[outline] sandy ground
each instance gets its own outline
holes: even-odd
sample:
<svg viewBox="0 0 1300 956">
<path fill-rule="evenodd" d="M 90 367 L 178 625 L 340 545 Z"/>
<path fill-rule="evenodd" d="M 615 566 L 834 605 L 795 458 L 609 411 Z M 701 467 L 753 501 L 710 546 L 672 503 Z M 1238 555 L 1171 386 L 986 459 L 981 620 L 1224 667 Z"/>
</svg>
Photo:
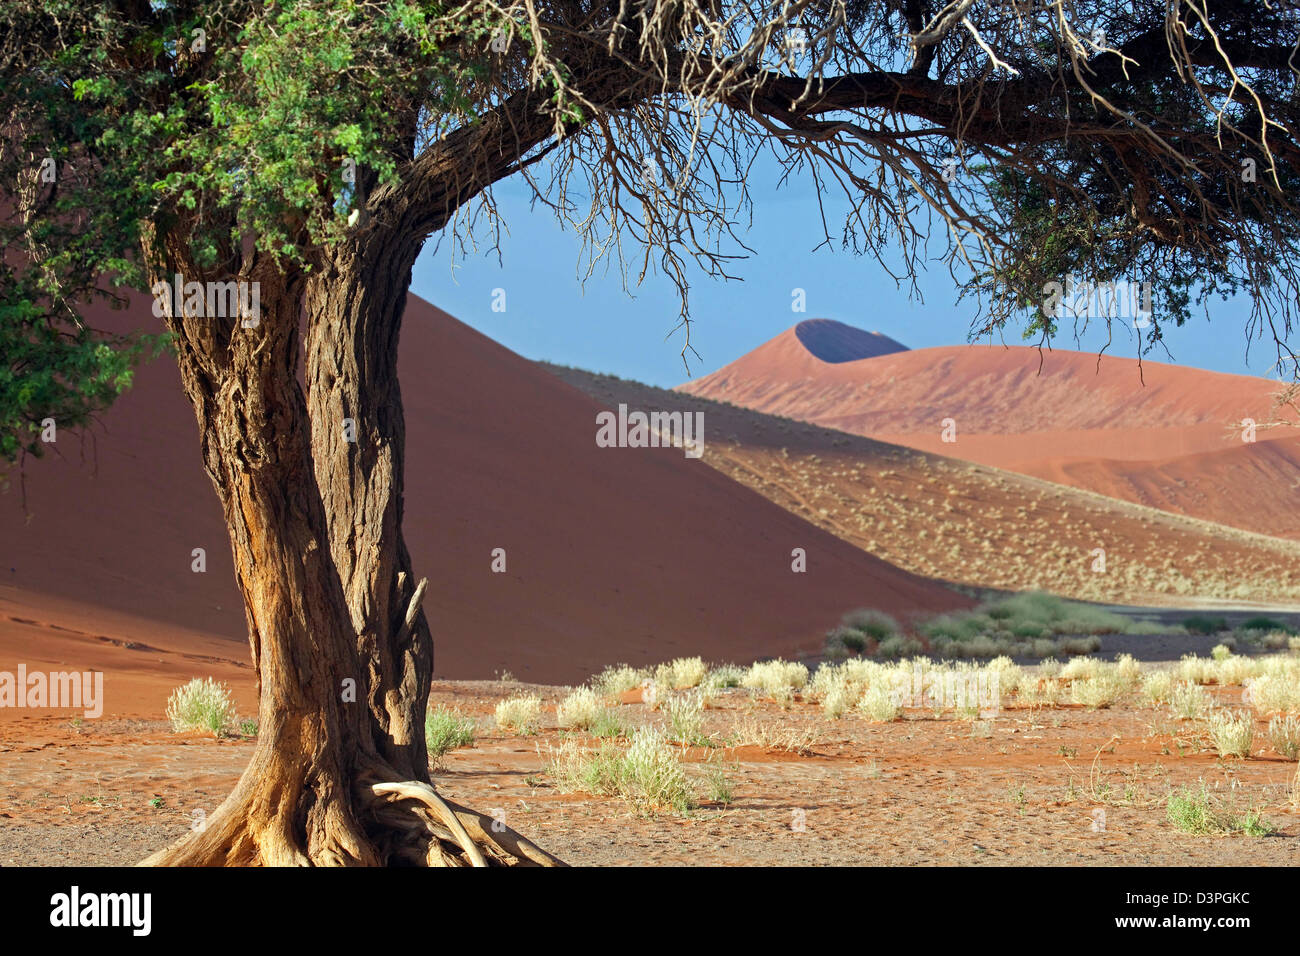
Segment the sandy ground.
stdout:
<svg viewBox="0 0 1300 956">
<path fill-rule="evenodd" d="M 1287 804 L 1295 767 L 1258 747 L 1251 760 L 1220 760 L 1189 726 L 1135 702 L 1095 712 L 1071 706 L 1040 710 L 1008 709 L 992 719 L 969 721 L 912 710 L 899 722 L 875 725 L 853 715 L 829 722 L 814 705 L 797 701 L 785 712 L 740 690 L 723 691 L 706 712 L 705 732 L 721 740 L 738 724 L 757 724 L 806 747 L 795 751 L 757 746 L 694 748 L 683 754 L 704 796 L 706 761 L 720 762 L 734 791 L 729 806 L 708 802 L 686 815 L 639 816 L 617 798 L 559 793 L 545 771 L 546 749 L 560 740 L 552 710 L 563 689 L 487 682 L 438 683 L 433 700 L 477 716 L 476 745 L 452 752 L 434 776 L 439 787 L 460 802 L 502 813 L 505 822 L 572 863 L 588 865 L 849 865 L 1065 865 L 1288 866 L 1300 860 L 1300 815 Z M 65 717 L 39 717 L 0 725 L 0 864 L 129 864 L 181 834 L 230 790 L 252 750 L 252 741 L 176 735 L 159 720 L 72 723 Z M 1188 836 L 1167 823 L 1164 809 L 1170 788 L 1202 782 L 1228 806 L 1260 810 L 1278 833 L 1266 838 Z M 505 736 L 492 728 L 491 707 L 504 696 L 524 688 L 539 693 L 548 704 L 542 730 L 535 736 Z M 620 707 L 621 716 L 634 723 L 659 723 L 663 716 L 633 702 Z M 1215 690 L 1225 703 L 1234 702 L 1240 688 Z"/>
</svg>

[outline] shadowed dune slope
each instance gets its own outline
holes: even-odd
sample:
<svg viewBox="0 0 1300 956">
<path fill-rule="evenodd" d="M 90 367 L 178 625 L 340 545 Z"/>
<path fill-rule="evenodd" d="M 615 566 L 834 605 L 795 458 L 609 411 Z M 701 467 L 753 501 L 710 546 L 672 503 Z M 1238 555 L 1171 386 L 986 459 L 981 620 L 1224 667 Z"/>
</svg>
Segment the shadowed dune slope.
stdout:
<svg viewBox="0 0 1300 956">
<path fill-rule="evenodd" d="M 413 296 L 404 325 L 401 367 L 408 436 L 405 532 L 417 573 L 431 579 L 426 606 L 437 638 L 435 672 L 442 677 L 487 677 L 504 668 L 523 680 L 574 682 L 612 662 L 646 663 L 684 654 L 739 661 L 819 647 L 823 633 L 848 608 L 871 605 L 902 618 L 970 603 L 939 584 L 897 569 L 791 514 L 677 449 L 598 448 L 595 443 L 597 405 L 591 398 Z M 25 514 L 16 478 L 0 502 L 0 659 L 19 660 L 36 624 L 65 626 L 67 602 L 152 622 L 143 640 L 185 652 L 184 635 L 208 635 L 241 642 L 227 656 L 246 661 L 244 609 L 234 584 L 227 534 L 211 484 L 201 470 L 195 424 L 172 359 L 164 357 L 141 370 L 136 385 L 85 440 L 62 433 L 53 454 L 27 465 Z M 101 327 L 152 327 L 145 298 L 130 313 L 98 313 Z M 791 551 L 807 552 L 807 573 L 791 573 Z M 82 613 L 74 627 L 92 641 L 98 631 Z M 493 549 L 505 550 L 506 573 L 491 571 Z M 191 571 L 195 547 L 206 553 L 206 573 Z"/>
</svg>

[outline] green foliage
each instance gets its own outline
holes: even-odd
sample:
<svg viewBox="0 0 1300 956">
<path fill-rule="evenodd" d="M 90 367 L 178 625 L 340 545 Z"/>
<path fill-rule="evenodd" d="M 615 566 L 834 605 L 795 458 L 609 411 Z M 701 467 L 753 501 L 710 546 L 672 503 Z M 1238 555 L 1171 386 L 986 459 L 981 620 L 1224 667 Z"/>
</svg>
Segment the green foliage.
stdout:
<svg viewBox="0 0 1300 956">
<path fill-rule="evenodd" d="M 207 4 L 102 5 L 60 0 L 0 4 L 0 115 L 7 117 L 0 147 L 0 356 L 0 464 L 42 451 L 41 422 L 51 417 L 59 429 L 84 427 L 130 385 L 132 367 L 164 344 L 162 338 L 105 334 L 88 328 L 79 318 L 96 298 L 122 302 L 118 289 L 144 290 L 177 254 L 207 278 L 235 272 L 250 240 L 256 248 L 307 269 L 313 248 L 340 240 L 358 191 L 367 193 L 395 180 L 399 163 L 412 157 L 417 144 L 401 104 L 418 104 L 428 125 L 419 135 L 437 137 L 475 118 L 491 98 L 485 49 L 493 29 L 512 27 L 486 8 L 409 0 L 377 5 L 351 0 L 292 0 L 264 5 L 228 0 Z M 528 49 L 529 36 L 521 33 L 514 41 Z"/>
<path fill-rule="evenodd" d="M 1193 615 L 1183 619 L 1183 626 L 1188 632 L 1205 635 L 1212 635 L 1228 629 L 1226 618 L 1218 616 L 1200 615 Z"/>
<path fill-rule="evenodd" d="M 472 746 L 474 741 L 475 723 L 474 719 L 463 714 L 456 710 L 443 707 L 430 708 L 426 713 L 425 728 L 425 739 L 430 760 L 436 763 L 442 756 L 456 748 Z"/>
<path fill-rule="evenodd" d="M 1170 794 L 1167 803 L 1167 819 L 1178 829 L 1194 835 L 1223 835 L 1238 833 L 1254 837 L 1263 837 L 1274 833 L 1274 827 L 1261 817 L 1258 812 L 1251 810 L 1239 815 L 1221 805 L 1219 800 L 1213 798 L 1202 781 L 1198 789 L 1182 788 Z"/>
</svg>

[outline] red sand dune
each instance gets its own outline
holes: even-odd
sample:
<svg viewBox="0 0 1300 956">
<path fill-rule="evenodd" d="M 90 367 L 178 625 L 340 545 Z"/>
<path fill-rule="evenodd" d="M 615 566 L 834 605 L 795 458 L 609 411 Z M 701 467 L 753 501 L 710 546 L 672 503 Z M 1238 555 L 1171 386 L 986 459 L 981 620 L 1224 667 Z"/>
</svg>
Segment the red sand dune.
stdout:
<svg viewBox="0 0 1300 956">
<path fill-rule="evenodd" d="M 1119 498 L 1269 534 L 1300 536 L 1293 487 L 1300 456 L 1296 429 L 1257 431 L 1253 444 L 1243 441 L 1243 419 L 1271 420 L 1278 382 L 1166 364 L 1084 352 L 976 345 L 918 349 L 845 362 L 823 362 L 802 343 L 799 324 L 714 373 L 679 387 L 682 391 L 886 441 L 1029 474 Z M 956 442 L 943 440 L 945 418 L 955 422 Z"/>
<path fill-rule="evenodd" d="M 737 661 L 819 647 L 822 635 L 849 607 L 874 606 L 901 617 L 970 603 L 934 582 L 903 572 L 810 525 L 677 449 L 598 448 L 594 400 L 413 296 L 405 320 L 401 366 L 408 429 L 406 535 L 417 573 L 431 579 L 427 608 L 437 641 L 435 671 L 442 678 L 488 677 L 505 668 L 524 681 L 578 681 L 611 662 L 648 663 L 686 654 Z M 214 492 L 200 466 L 195 423 L 172 360 L 164 357 L 140 371 L 135 385 L 85 441 L 61 434 L 55 454 L 27 465 L 25 516 L 16 478 L 0 507 L 0 670 L 30 658 L 53 624 L 84 632 L 85 646 L 104 653 L 99 634 L 176 651 L 152 657 L 169 675 L 138 708 L 159 714 L 162 684 L 213 672 L 206 662 L 182 657 L 202 646 L 201 656 L 247 661 L 243 604 L 234 586 L 228 539 Z M 93 323 L 105 328 L 141 324 L 148 304 L 129 314 L 101 312 Z M 791 573 L 791 549 L 807 549 L 808 573 Z M 491 573 L 491 553 L 506 548 L 508 573 Z M 192 572 L 192 548 L 206 549 L 207 573 Z M 59 651 L 75 667 L 78 653 Z"/>
</svg>

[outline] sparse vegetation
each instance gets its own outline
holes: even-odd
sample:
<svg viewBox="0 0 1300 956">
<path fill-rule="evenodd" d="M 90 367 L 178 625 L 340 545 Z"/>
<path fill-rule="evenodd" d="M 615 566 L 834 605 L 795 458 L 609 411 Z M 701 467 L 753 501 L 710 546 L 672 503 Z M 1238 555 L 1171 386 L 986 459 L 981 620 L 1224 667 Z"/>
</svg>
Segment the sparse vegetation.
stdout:
<svg viewBox="0 0 1300 956">
<path fill-rule="evenodd" d="M 557 726 L 563 729 L 577 729 L 586 730 L 590 728 L 604 709 L 600 696 L 592 688 L 577 688 L 566 696 L 557 706 Z"/>
<path fill-rule="evenodd" d="M 1267 731 L 1270 744 L 1274 752 L 1288 760 L 1297 760 L 1300 756 L 1300 720 L 1291 716 L 1275 716 L 1270 720 Z"/>
<path fill-rule="evenodd" d="M 547 770 L 561 792 L 580 792 L 621 797 L 640 813 L 651 814 L 663 811 L 686 813 L 697 803 L 690 785 L 673 749 L 658 728 L 640 728 L 625 748 L 607 742 L 595 751 L 583 749 L 574 739 L 568 739 L 550 751 Z"/>
<path fill-rule="evenodd" d="M 1220 616 L 1193 615 L 1183 619 L 1182 626 L 1190 633 L 1206 635 L 1213 635 L 1228 630 L 1227 620 Z"/>
<path fill-rule="evenodd" d="M 883 686 L 873 686 L 864 691 L 857 705 L 858 709 L 871 720 L 879 722 L 890 722 L 899 718 L 901 709 L 893 693 Z"/>
<path fill-rule="evenodd" d="M 754 663 L 741 681 L 741 686 L 766 694 L 779 702 L 788 701 L 793 692 L 803 689 L 807 685 L 809 674 L 806 665 L 778 660 Z"/>
<path fill-rule="evenodd" d="M 1254 736 L 1254 723 L 1250 715 L 1237 715 L 1225 710 L 1215 710 L 1208 716 L 1207 727 L 1212 741 L 1220 756 L 1250 757 Z"/>
<path fill-rule="evenodd" d="M 607 668 L 591 680 L 590 685 L 596 693 L 605 698 L 616 698 L 622 694 L 640 686 L 649 676 L 644 670 L 637 669 L 625 664 L 619 664 Z"/>
<path fill-rule="evenodd" d="M 444 755 L 454 749 L 473 745 L 476 725 L 474 719 L 453 708 L 440 706 L 429 708 L 426 713 L 425 726 L 425 738 L 430 760 L 436 765 Z"/>
<path fill-rule="evenodd" d="M 708 668 L 700 657 L 679 658 L 655 668 L 654 681 L 662 689 L 680 690 L 694 688 L 704 680 L 708 672 Z"/>
<path fill-rule="evenodd" d="M 708 741 L 703 734 L 704 694 L 697 692 L 671 695 L 663 700 L 663 711 L 668 730 L 669 739 L 684 745 L 707 745 Z"/>
<path fill-rule="evenodd" d="M 1211 704 L 1209 696 L 1200 685 L 1189 682 L 1180 682 L 1173 687 L 1168 696 L 1169 708 L 1172 715 L 1180 720 L 1193 720 L 1199 718 L 1208 711 Z"/>
<path fill-rule="evenodd" d="M 224 732 L 234 717 L 234 705 L 228 688 L 211 678 L 195 679 L 173 691 L 168 700 L 166 715 L 176 732 L 206 731 L 218 736 Z"/>
<path fill-rule="evenodd" d="M 1194 835 L 1220 835 L 1238 833 L 1254 837 L 1269 836 L 1274 830 L 1256 811 L 1250 810 L 1240 816 L 1219 806 L 1219 802 L 1212 797 L 1202 781 L 1198 789 L 1182 788 L 1170 794 L 1167 804 L 1167 820 L 1180 830 Z"/>
<path fill-rule="evenodd" d="M 516 695 L 501 701 L 496 705 L 494 716 L 497 727 L 503 731 L 526 735 L 534 734 L 540 725 L 541 699 L 534 695 Z"/>
</svg>

